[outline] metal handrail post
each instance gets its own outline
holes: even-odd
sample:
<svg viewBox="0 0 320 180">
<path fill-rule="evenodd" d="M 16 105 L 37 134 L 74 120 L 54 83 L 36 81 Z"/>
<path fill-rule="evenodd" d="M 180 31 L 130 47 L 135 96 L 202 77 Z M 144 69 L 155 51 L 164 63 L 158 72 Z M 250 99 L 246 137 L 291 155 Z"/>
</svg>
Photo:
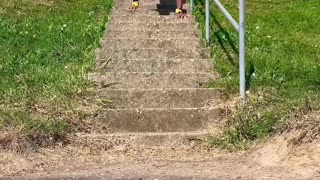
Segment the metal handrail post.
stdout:
<svg viewBox="0 0 320 180">
<path fill-rule="evenodd" d="M 193 13 L 194 0 L 190 0 L 190 6 L 192 15 Z"/>
<path fill-rule="evenodd" d="M 246 62 L 245 57 L 246 59 L 245 40 L 246 39 L 245 32 L 245 25 L 246 13 L 245 15 L 246 7 L 246 0 L 239 0 L 239 25 L 236 21 L 232 16 L 226 9 L 219 0 L 213 0 L 214 4 L 215 3 L 235 29 L 238 31 L 239 35 L 239 65 L 240 71 L 239 69 L 240 83 L 240 96 L 243 101 L 243 104 L 245 104 L 246 92 L 246 74 L 245 70 Z M 206 21 L 205 25 L 206 31 L 206 40 L 208 44 L 210 41 L 210 0 L 206 0 Z"/>
<path fill-rule="evenodd" d="M 210 41 L 210 0 L 206 0 L 206 40 L 208 44 Z"/>
<path fill-rule="evenodd" d="M 246 52 L 245 51 L 245 15 L 246 5 L 245 0 L 239 0 L 239 10 L 240 8 L 239 15 L 239 21 L 240 19 L 239 26 L 239 52 L 240 70 L 240 95 L 243 100 L 244 101 L 245 101 L 246 93 L 246 88 L 245 83 L 246 85 L 245 72 L 245 68 L 246 64 L 245 59 Z"/>
</svg>

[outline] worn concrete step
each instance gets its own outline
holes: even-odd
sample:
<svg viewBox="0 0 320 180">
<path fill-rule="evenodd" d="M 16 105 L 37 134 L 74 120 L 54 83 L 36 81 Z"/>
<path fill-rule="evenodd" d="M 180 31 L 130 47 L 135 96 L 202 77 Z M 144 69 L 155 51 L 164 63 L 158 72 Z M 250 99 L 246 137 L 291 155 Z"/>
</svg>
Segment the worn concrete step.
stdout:
<svg viewBox="0 0 320 180">
<path fill-rule="evenodd" d="M 156 22 L 161 23 L 172 23 L 176 22 L 183 23 L 193 23 L 195 19 L 191 18 L 177 19 L 177 17 L 175 16 L 163 16 L 157 15 L 159 16 L 142 15 L 138 16 L 134 15 L 115 15 L 113 16 L 112 16 L 109 22 L 125 23 L 152 23 Z"/>
<path fill-rule="evenodd" d="M 136 16 L 143 15 L 161 15 L 166 16 L 171 15 L 175 15 L 175 9 L 143 9 L 139 9 L 134 12 L 134 13 L 129 11 L 127 7 L 124 7 L 120 9 L 115 9 L 112 14 L 113 15 L 132 15 Z M 188 9 L 183 9 L 184 13 L 190 14 L 191 16 L 191 11 Z"/>
<path fill-rule="evenodd" d="M 205 58 L 203 59 L 210 58 L 211 51 L 208 49 L 193 48 L 187 49 L 178 49 L 180 50 L 174 49 L 153 49 L 141 47 L 132 48 L 124 49 L 112 49 L 107 47 L 103 47 L 102 50 L 97 51 L 98 57 L 96 58 L 104 60 L 115 59 L 169 59 L 178 58 L 182 59 L 187 58 Z"/>
<path fill-rule="evenodd" d="M 161 4 L 159 3 L 164 4 L 172 4 L 176 3 L 176 0 L 139 0 L 140 3 L 152 3 Z M 117 0 L 116 3 L 125 3 L 123 2 L 127 3 L 131 3 L 133 1 L 131 0 Z"/>
<path fill-rule="evenodd" d="M 177 7 L 175 2 L 171 3 L 157 3 L 151 2 L 153 3 L 144 2 L 140 2 L 140 4 L 139 8 L 142 9 L 162 9 L 160 10 L 166 9 L 171 10 L 175 10 L 176 8 Z M 129 3 L 125 2 L 121 2 L 123 3 L 116 3 L 115 7 L 116 9 L 120 9 L 127 8 L 127 9 L 132 6 L 132 2 Z M 183 7 L 183 9 L 189 9 L 189 8 L 188 4 L 184 4 Z"/>
<path fill-rule="evenodd" d="M 124 38 L 131 39 L 148 38 L 152 39 L 173 37 L 177 39 L 199 38 L 199 34 L 198 31 L 190 30 L 185 29 L 187 30 L 182 30 L 168 31 L 164 30 L 160 31 L 159 30 L 155 31 L 135 30 L 122 30 L 116 31 L 118 30 L 112 30 L 108 31 L 108 32 L 104 38 L 105 39 L 112 38 L 110 37 Z"/>
<path fill-rule="evenodd" d="M 111 30 L 139 30 L 152 31 L 161 30 L 172 31 L 186 29 L 193 30 L 197 30 L 197 26 L 193 25 L 195 24 L 186 23 L 182 21 L 178 22 L 167 22 L 161 23 L 156 22 L 152 23 L 121 23 L 113 22 L 109 24 L 108 25 L 108 29 Z"/>
<path fill-rule="evenodd" d="M 182 19 L 178 19 L 176 15 L 173 11 L 168 14 L 164 14 L 160 13 L 155 10 L 150 10 L 146 12 L 147 11 L 137 11 L 133 13 L 128 11 L 122 10 L 117 10 L 119 11 L 114 11 L 112 16 L 120 16 L 133 17 L 131 18 L 137 17 L 135 18 L 144 17 L 162 17 L 166 17 L 170 19 L 172 18 L 176 18 L 177 21 L 186 22 L 187 20 L 187 22 L 191 21 L 192 22 L 196 22 L 194 17 L 191 12 L 184 10 L 185 13 L 187 13 L 187 15 L 186 17 Z M 112 20 L 109 22 L 113 22 L 115 20 Z M 150 11 L 152 12 L 149 12 Z"/>
<path fill-rule="evenodd" d="M 207 72 L 211 72 L 212 66 L 210 60 L 206 59 L 140 59 L 136 60 L 128 59 L 122 59 L 116 60 L 111 59 L 107 60 L 101 60 L 97 62 L 97 68 L 102 72 L 118 72 L 122 71 L 129 72 L 162 72 L 171 73 L 169 72 L 175 73 L 182 72 L 186 73 Z"/>
<path fill-rule="evenodd" d="M 147 3 L 162 4 L 175 4 L 176 2 L 176 0 L 139 0 L 140 3 Z M 132 3 L 132 0 L 117 0 L 116 3 L 116 4 L 123 3 Z M 183 2 L 186 3 L 186 1 Z"/>
<path fill-rule="evenodd" d="M 211 63 L 209 59 L 124 59 L 116 60 L 111 59 L 107 60 L 100 60 L 97 62 L 97 66 L 100 72 L 117 72 L 121 71 L 130 72 L 151 72 L 180 73 L 186 73 L 207 72 L 211 72 L 212 68 Z"/>
<path fill-rule="evenodd" d="M 95 82 L 98 86 L 102 87 L 117 88 L 195 88 L 204 86 L 207 82 L 216 78 L 216 76 L 210 73 L 143 73 L 139 72 L 135 73 L 121 72 L 113 72 L 109 73 L 105 73 L 101 74 L 97 73 L 90 76 L 90 79 Z"/>
<path fill-rule="evenodd" d="M 184 49 L 190 47 L 196 48 L 200 48 L 200 40 L 196 38 L 188 39 L 127 39 L 117 38 L 115 37 L 111 39 L 106 39 L 101 43 L 110 48 L 118 49 L 121 48 L 139 48 L 141 47 L 146 48 L 176 49 Z"/>
<path fill-rule="evenodd" d="M 176 5 L 176 1 L 174 0 L 139 0 L 140 6 L 140 7 L 145 5 L 152 4 L 164 6 L 166 5 L 169 6 L 174 6 Z M 117 0 L 115 4 L 116 7 L 123 4 L 127 4 L 131 5 L 132 4 L 132 0 Z M 185 0 L 184 5 L 188 5 Z"/>
<path fill-rule="evenodd" d="M 130 108 L 187 108 L 197 108 L 206 107 L 219 104 L 224 98 L 222 91 L 219 89 L 195 88 L 191 88 L 189 89 L 112 89 L 114 90 L 106 89 L 101 89 L 98 93 L 100 98 L 107 98 L 110 102 L 106 106 L 109 108 L 121 109 Z"/>
<path fill-rule="evenodd" d="M 160 0 L 150 0 L 142 1 L 144 0 L 139 0 L 140 7 L 138 8 L 162 9 L 175 9 L 176 7 L 176 1 Z M 115 2 L 115 7 L 120 9 L 124 6 L 130 7 L 132 3 L 132 0 L 117 0 L 116 4 Z M 189 9 L 190 7 L 190 5 L 185 1 L 183 4 L 183 9 Z"/>
<path fill-rule="evenodd" d="M 210 130 L 186 132 L 177 132 L 143 133 L 123 133 L 101 134 L 87 134 L 77 133 L 73 144 L 86 147 L 91 147 L 97 149 L 101 148 L 102 149 L 111 149 L 121 147 L 139 148 L 144 147 L 158 147 L 162 149 L 165 148 L 180 148 L 192 146 L 196 145 L 202 141 L 200 140 L 205 140 L 211 135 L 216 134 L 220 130 Z"/>
<path fill-rule="evenodd" d="M 98 115 L 97 120 L 102 124 L 106 125 L 110 132 L 179 132 L 198 131 L 202 130 L 207 129 L 216 125 L 221 121 L 224 114 L 224 110 L 220 108 L 177 108 L 169 108 L 160 109 L 158 108 L 154 109 L 110 109 L 101 111 Z"/>
</svg>

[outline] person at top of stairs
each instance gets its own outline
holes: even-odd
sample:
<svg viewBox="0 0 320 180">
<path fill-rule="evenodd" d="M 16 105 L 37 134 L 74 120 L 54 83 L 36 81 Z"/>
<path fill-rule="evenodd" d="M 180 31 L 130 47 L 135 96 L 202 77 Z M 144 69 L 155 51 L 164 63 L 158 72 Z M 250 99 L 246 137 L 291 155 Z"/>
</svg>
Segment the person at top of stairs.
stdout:
<svg viewBox="0 0 320 180">
<path fill-rule="evenodd" d="M 183 18 L 187 17 L 187 14 L 182 11 L 183 3 L 186 1 L 184 0 L 176 0 L 176 8 L 175 12 L 178 18 Z M 139 0 L 133 0 L 131 8 L 129 9 L 131 12 L 135 12 L 139 7 Z"/>
</svg>

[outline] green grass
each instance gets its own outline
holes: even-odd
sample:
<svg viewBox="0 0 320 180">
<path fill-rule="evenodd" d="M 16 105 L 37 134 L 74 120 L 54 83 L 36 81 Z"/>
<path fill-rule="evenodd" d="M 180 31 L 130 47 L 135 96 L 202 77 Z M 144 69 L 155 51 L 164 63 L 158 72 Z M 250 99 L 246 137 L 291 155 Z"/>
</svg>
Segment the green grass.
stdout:
<svg viewBox="0 0 320 180">
<path fill-rule="evenodd" d="M 284 127 L 287 121 L 292 114 L 300 113 L 307 109 L 311 110 L 319 108 L 320 94 L 320 28 L 319 13 L 320 1 L 314 0 L 297 0 L 293 1 L 289 0 L 253 0 L 247 2 L 246 40 L 247 46 L 247 89 L 249 92 L 249 100 L 248 107 L 244 109 L 240 108 L 230 119 L 225 131 L 223 141 L 229 144 L 242 146 L 243 142 L 253 141 L 267 136 Z M 208 87 L 224 87 L 228 92 L 238 95 L 238 42 L 238 34 L 212 1 L 211 14 L 211 37 L 210 45 L 212 52 L 216 69 L 222 76 L 221 80 L 209 83 Z M 201 30 L 204 36 L 205 10 L 205 0 L 194 1 L 196 9 L 195 14 Z M 233 16 L 238 20 L 238 1 L 226 0 L 221 1 Z M 221 138 L 212 140 L 211 144 L 221 144 Z"/>
<path fill-rule="evenodd" d="M 99 38 L 101 37 L 104 30 L 107 19 L 113 4 L 113 0 L 2 0 L 0 7 L 0 93 L 0 131 L 8 131 L 14 129 L 20 134 L 27 135 L 43 134 L 64 135 L 68 128 L 68 120 L 56 114 L 51 114 L 70 110 L 70 106 L 76 97 L 83 94 L 90 85 L 87 79 L 87 73 L 94 68 L 95 58 L 94 50 L 98 47 Z"/>
</svg>

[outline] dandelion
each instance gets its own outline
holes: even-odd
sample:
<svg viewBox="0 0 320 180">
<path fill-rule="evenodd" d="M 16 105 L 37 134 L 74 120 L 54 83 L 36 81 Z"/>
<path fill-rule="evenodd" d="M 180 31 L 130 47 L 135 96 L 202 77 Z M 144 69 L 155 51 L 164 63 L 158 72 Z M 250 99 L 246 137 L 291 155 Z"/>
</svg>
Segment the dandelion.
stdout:
<svg viewBox="0 0 320 180">
<path fill-rule="evenodd" d="M 64 23 L 61 28 L 60 27 L 61 31 L 64 31 L 67 27 L 66 23 L 65 25 Z"/>
</svg>

